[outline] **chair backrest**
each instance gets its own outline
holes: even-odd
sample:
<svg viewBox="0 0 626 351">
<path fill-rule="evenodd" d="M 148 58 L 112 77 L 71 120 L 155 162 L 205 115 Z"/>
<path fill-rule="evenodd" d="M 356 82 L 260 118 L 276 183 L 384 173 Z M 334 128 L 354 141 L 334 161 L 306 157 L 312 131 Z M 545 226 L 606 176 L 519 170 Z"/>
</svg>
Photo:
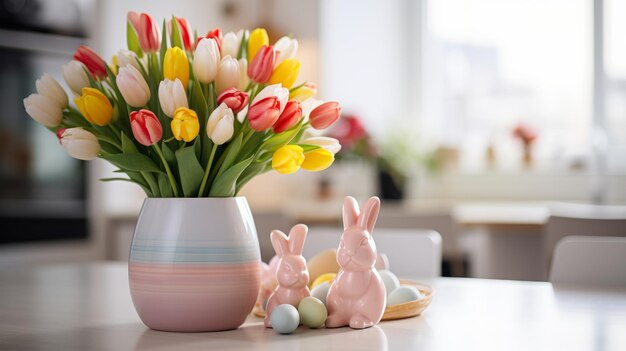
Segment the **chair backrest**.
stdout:
<svg viewBox="0 0 626 351">
<path fill-rule="evenodd" d="M 556 285 L 573 285 L 607 287 L 613 286 L 626 287 L 626 238 L 616 237 L 582 236 L 567 236 L 559 241 L 555 249 L 550 276 L 550 281 Z"/>
<path fill-rule="evenodd" d="M 408 278 L 421 277 L 427 278 L 439 276 L 441 268 L 441 237 L 438 232 L 431 230 L 420 230 L 377 228 L 373 234 L 378 252 L 386 254 L 389 260 L 391 270 L 400 277 Z M 316 227 L 310 227 L 303 254 L 307 259 L 324 250 L 331 248 L 337 248 L 342 232 L 342 228 Z"/>
</svg>

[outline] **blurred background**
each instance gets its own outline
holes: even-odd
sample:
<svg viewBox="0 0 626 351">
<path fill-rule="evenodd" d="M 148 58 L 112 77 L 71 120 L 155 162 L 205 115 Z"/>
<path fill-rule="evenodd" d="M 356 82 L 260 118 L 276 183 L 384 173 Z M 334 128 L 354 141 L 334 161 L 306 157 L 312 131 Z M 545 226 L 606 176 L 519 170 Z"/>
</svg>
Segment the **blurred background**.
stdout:
<svg viewBox="0 0 626 351">
<path fill-rule="evenodd" d="M 271 41 L 290 34 L 300 40 L 301 81 L 318 82 L 319 99 L 339 100 L 343 106 L 343 118 L 330 133 L 344 145 L 335 164 L 326 171 L 285 176 L 271 172 L 252 181 L 243 191 L 253 209 L 264 260 L 273 256 L 268 232 L 302 222 L 314 226 L 339 226 L 342 197 L 349 194 L 361 200 L 376 194 L 384 200 L 378 228 L 424 228 L 437 230 L 443 237 L 442 275 L 537 280 L 544 280 L 555 243 L 566 234 L 626 236 L 626 9 L 626 0 L 299 0 L 177 0 L 130 1 L 115 0 L 0 0 L 0 266 L 10 266 L 86 260 L 126 260 L 137 216 L 145 194 L 134 184 L 98 182 L 114 170 L 101 159 L 85 164 L 67 156 L 53 134 L 27 117 L 21 100 L 35 90 L 35 81 L 46 71 L 62 82 L 61 68 L 80 44 L 90 45 L 107 60 L 125 45 L 126 13 L 131 10 L 148 13 L 158 20 L 174 15 L 186 17 L 201 35 L 218 26 L 225 32 L 261 26 L 267 28 Z"/>
</svg>

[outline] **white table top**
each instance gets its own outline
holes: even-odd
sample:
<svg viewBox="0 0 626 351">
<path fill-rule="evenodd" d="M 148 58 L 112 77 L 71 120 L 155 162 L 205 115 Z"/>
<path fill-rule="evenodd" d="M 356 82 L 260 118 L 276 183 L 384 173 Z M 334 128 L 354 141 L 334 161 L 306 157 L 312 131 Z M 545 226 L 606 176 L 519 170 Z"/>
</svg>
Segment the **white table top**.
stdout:
<svg viewBox="0 0 626 351">
<path fill-rule="evenodd" d="M 145 327 L 135 314 L 128 291 L 126 264 L 118 263 L 51 266 L 20 271 L 0 271 L 0 350 L 211 350 L 234 350 L 249 349 L 272 350 L 310 350 L 323 351 L 340 349 L 367 350 L 626 350 L 626 290 L 605 290 L 555 289 L 548 283 L 449 278 L 437 278 L 432 282 L 436 290 L 432 304 L 421 316 L 403 320 L 384 322 L 367 330 L 353 330 L 348 328 L 311 330 L 301 326 L 293 335 L 281 335 L 263 327 L 261 319 L 251 317 L 240 329 L 226 332 L 185 334 L 153 331 Z"/>
</svg>

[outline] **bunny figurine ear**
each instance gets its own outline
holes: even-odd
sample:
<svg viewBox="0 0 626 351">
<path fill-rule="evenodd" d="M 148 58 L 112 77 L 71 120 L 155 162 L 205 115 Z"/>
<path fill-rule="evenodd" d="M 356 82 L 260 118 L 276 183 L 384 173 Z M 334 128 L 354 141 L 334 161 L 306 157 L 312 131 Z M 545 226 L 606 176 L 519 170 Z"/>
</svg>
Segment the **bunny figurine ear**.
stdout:
<svg viewBox="0 0 626 351">
<path fill-rule="evenodd" d="M 355 225 L 359 216 L 359 210 L 357 201 L 351 196 L 346 196 L 344 200 L 343 207 L 343 220 L 344 230 L 351 226 Z"/>
<path fill-rule="evenodd" d="M 289 244 L 290 252 L 295 255 L 301 255 L 303 250 L 304 245 L 308 230 L 307 226 L 303 224 L 299 224 L 294 226 L 291 230 L 289 234 Z"/>
<path fill-rule="evenodd" d="M 278 230 L 273 230 L 270 236 L 272 245 L 278 257 L 282 257 L 290 253 L 288 240 L 286 236 L 282 231 Z"/>
<path fill-rule="evenodd" d="M 367 229 L 367 231 L 371 234 L 373 230 L 377 220 L 380 209 L 380 199 L 375 196 L 367 200 L 363 208 L 363 210 L 358 219 L 358 225 L 363 228 Z"/>
</svg>

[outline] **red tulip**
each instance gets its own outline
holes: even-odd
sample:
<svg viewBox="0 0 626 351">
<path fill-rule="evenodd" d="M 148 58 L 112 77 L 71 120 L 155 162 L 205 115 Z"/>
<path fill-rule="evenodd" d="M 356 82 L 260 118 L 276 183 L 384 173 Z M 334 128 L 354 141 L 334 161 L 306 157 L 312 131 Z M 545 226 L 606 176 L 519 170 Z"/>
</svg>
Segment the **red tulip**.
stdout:
<svg viewBox="0 0 626 351">
<path fill-rule="evenodd" d="M 179 17 L 175 17 L 177 22 L 178 26 L 182 39 L 182 40 L 185 50 L 190 51 L 193 49 L 192 46 L 192 33 L 190 28 L 189 23 L 185 18 Z"/>
<path fill-rule="evenodd" d="M 146 52 L 157 52 L 160 48 L 160 41 L 159 30 L 156 23 L 151 16 L 145 13 L 138 14 L 132 11 L 128 13 L 128 19 L 135 30 L 138 38 L 141 49 Z"/>
<path fill-rule="evenodd" d="M 266 130 L 273 126 L 279 118 L 280 112 L 280 102 L 276 96 L 269 96 L 253 104 L 248 111 L 248 120 L 252 129 L 259 132 Z"/>
<path fill-rule="evenodd" d="M 130 115 L 130 123 L 133 134 L 136 140 L 143 145 L 150 146 L 161 140 L 162 136 L 162 127 L 156 115 L 151 110 L 142 109 L 137 111 L 133 111 Z"/>
<path fill-rule="evenodd" d="M 104 60 L 94 51 L 90 48 L 86 46 L 80 46 L 76 51 L 73 57 L 74 59 L 84 64 L 89 72 L 97 79 L 104 79 L 107 75 L 106 68 L 106 64 Z"/>
<path fill-rule="evenodd" d="M 302 115 L 302 108 L 300 102 L 296 100 L 288 101 L 285 108 L 274 125 L 273 130 L 276 134 L 287 130 L 291 128 L 297 124 L 300 119 Z"/>
<path fill-rule="evenodd" d="M 275 51 L 272 46 L 265 46 L 264 44 L 249 64 L 247 73 L 251 80 L 257 83 L 266 83 L 269 79 L 273 71 L 276 55 Z"/>
<path fill-rule="evenodd" d="M 341 112 L 341 107 L 338 102 L 331 101 L 324 103 L 312 110 L 309 116 L 309 120 L 312 127 L 316 129 L 325 129 L 329 127 L 333 124 L 339 119 Z"/>
<path fill-rule="evenodd" d="M 204 37 L 205 38 L 211 38 L 215 40 L 218 46 L 219 51 L 221 52 L 221 44 L 223 36 L 222 37 L 222 32 L 220 28 L 215 28 L 207 33 Z M 203 37 L 200 37 L 196 39 L 196 46 L 202 38 Z M 236 57 L 233 58 L 236 59 Z"/>
<path fill-rule="evenodd" d="M 244 108 L 248 104 L 249 98 L 248 94 L 239 90 L 235 88 L 228 88 L 219 95 L 217 99 L 217 105 L 224 103 L 234 112 L 238 112 Z"/>
</svg>

